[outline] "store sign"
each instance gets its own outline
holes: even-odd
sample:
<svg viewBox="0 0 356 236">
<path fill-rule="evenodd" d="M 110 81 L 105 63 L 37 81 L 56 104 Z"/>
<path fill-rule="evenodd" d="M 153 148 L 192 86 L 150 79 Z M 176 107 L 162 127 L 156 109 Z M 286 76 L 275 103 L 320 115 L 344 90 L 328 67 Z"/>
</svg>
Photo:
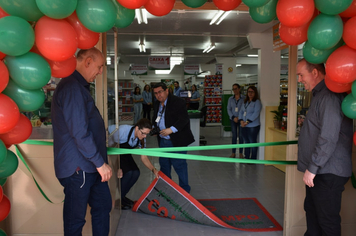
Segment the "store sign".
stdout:
<svg viewBox="0 0 356 236">
<path fill-rule="evenodd" d="M 216 75 L 219 75 L 223 73 L 223 65 L 221 64 L 216 64 Z"/>
<path fill-rule="evenodd" d="M 199 74 L 200 69 L 200 65 L 198 64 L 193 64 L 191 65 L 184 65 L 184 74 L 187 75 L 195 75 Z"/>
<path fill-rule="evenodd" d="M 138 65 L 133 65 L 130 67 L 131 75 L 147 75 L 147 71 L 148 71 L 147 65 L 142 65 L 136 64 Z"/>
<path fill-rule="evenodd" d="M 281 39 L 279 35 L 279 24 L 281 23 L 279 23 L 273 26 L 273 51 L 280 51 L 280 50 L 288 48 L 288 45 L 284 43 Z"/>
<path fill-rule="evenodd" d="M 170 57 L 166 57 L 168 56 L 164 57 L 149 57 L 148 60 L 148 66 L 149 70 L 170 70 Z"/>
</svg>

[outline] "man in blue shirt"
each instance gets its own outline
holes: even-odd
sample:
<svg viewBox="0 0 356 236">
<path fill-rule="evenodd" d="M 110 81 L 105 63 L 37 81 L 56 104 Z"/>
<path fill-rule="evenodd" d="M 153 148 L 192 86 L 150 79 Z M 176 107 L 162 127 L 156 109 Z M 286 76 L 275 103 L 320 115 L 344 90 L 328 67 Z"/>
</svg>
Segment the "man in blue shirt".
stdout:
<svg viewBox="0 0 356 236">
<path fill-rule="evenodd" d="M 154 114 L 153 118 L 155 129 L 159 128 L 158 139 L 159 147 L 184 147 L 194 142 L 194 137 L 190 128 L 190 122 L 186 107 L 185 101 L 178 97 L 169 94 L 167 86 L 163 83 L 156 83 L 153 88 L 154 94 L 157 100 L 154 104 Z M 187 163 L 185 159 L 179 159 L 159 157 L 160 170 L 171 179 L 171 167 L 173 166 L 179 178 L 179 184 L 185 191 L 190 192 L 190 187 L 188 183 L 188 174 Z M 182 151 L 177 153 L 187 154 L 187 151 Z"/>
<path fill-rule="evenodd" d="M 179 86 L 179 82 L 177 81 L 175 81 L 174 84 L 174 95 L 178 97 L 180 97 L 180 93 L 182 90 L 183 89 Z"/>
<path fill-rule="evenodd" d="M 82 235 L 82 229 L 85 223 L 85 217 L 88 203 L 91 208 L 93 235 L 109 235 L 110 213 L 112 206 L 111 194 L 107 182 L 112 175 L 112 171 L 108 163 L 106 144 L 106 132 L 103 120 L 90 93 L 89 89 L 90 85 L 103 70 L 104 58 L 101 52 L 95 48 L 84 50 L 80 50 L 77 54 L 77 65 L 75 70 L 72 75 L 62 79 L 55 90 L 52 102 L 52 119 L 54 139 L 54 164 L 56 176 L 63 187 L 65 196 L 63 209 L 64 235 L 67 236 Z"/>
</svg>

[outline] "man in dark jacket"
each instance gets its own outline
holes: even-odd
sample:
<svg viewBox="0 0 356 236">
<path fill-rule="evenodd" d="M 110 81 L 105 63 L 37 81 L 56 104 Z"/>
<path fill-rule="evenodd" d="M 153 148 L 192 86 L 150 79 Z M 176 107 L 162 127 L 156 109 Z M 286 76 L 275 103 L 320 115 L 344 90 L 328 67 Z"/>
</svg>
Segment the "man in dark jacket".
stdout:
<svg viewBox="0 0 356 236">
<path fill-rule="evenodd" d="M 155 127 L 159 129 L 158 138 L 159 147 L 184 147 L 194 142 L 194 138 L 190 128 L 190 120 L 186 109 L 186 105 L 184 100 L 169 93 L 167 86 L 163 83 L 157 83 L 153 88 L 154 94 L 157 100 L 154 104 L 154 114 L 153 119 Z M 177 159 L 160 157 L 159 161 L 162 172 L 170 178 L 171 178 L 171 166 L 173 166 L 179 178 L 179 184 L 185 191 L 190 192 L 190 187 L 188 183 L 188 176 L 187 163 L 185 159 Z M 187 151 L 182 151 L 177 153 L 187 154 Z"/>
</svg>

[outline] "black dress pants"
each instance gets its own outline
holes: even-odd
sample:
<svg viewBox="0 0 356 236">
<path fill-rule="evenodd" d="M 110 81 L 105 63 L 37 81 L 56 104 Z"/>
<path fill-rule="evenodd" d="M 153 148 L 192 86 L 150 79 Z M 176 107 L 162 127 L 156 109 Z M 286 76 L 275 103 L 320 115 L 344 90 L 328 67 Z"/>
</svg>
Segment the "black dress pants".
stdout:
<svg viewBox="0 0 356 236">
<path fill-rule="evenodd" d="M 349 178 L 347 177 L 342 177 L 331 174 L 317 174 L 314 179 L 314 187 L 310 187 L 306 186 L 306 197 L 304 203 L 304 209 L 306 213 L 307 225 L 307 230 L 304 236 L 341 236 L 341 219 L 340 214 L 342 193 L 345 189 L 344 186 L 347 182 Z"/>
</svg>

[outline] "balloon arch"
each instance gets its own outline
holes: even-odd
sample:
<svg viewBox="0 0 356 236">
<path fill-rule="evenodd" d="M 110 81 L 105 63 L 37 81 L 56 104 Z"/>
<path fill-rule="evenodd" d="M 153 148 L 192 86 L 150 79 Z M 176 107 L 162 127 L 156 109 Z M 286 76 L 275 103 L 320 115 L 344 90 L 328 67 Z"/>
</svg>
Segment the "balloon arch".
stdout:
<svg viewBox="0 0 356 236">
<path fill-rule="evenodd" d="M 2 187 L 5 183 L 7 178 L 16 171 L 18 164 L 17 156 L 8 149 L 11 145 L 20 143 L 28 139 L 32 131 L 32 125 L 28 118 L 20 112 L 36 111 L 43 103 L 46 98 L 42 87 L 48 83 L 51 77 L 61 78 L 69 75 L 76 69 L 76 60 L 74 55 L 77 49 L 87 49 L 96 45 L 99 40 L 100 33 L 108 31 L 113 27 L 123 28 L 129 26 L 135 18 L 135 9 L 144 8 L 154 16 L 163 16 L 171 12 L 176 0 L 102 0 L 98 1 L 86 0 L 0 0 L 0 221 L 4 220 L 10 212 L 11 205 L 9 199 L 3 193 Z M 280 37 L 287 45 L 298 45 L 304 43 L 303 50 L 303 55 L 306 60 L 312 63 L 325 63 L 327 75 L 325 81 L 328 88 L 337 93 L 349 93 L 342 103 L 342 111 L 348 117 L 356 120 L 356 0 L 346 0 L 340 1 L 324 0 L 212 0 L 218 9 L 226 11 L 232 10 L 239 6 L 242 2 L 249 7 L 249 14 L 254 21 L 263 24 L 278 19 L 280 23 L 279 30 Z M 187 6 L 191 8 L 198 8 L 205 4 L 208 0 L 180 0 Z M 0 229 L 0 236 L 7 234 Z"/>
</svg>

